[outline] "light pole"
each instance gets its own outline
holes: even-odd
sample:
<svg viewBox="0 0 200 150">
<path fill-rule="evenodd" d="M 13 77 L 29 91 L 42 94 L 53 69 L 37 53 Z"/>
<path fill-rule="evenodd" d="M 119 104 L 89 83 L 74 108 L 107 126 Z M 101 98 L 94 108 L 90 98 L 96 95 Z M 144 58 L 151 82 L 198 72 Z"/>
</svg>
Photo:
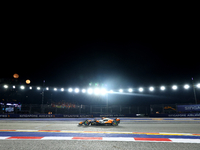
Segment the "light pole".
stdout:
<svg viewBox="0 0 200 150">
<path fill-rule="evenodd" d="M 108 113 L 108 93 L 106 93 L 107 99 L 107 115 Z"/>
<path fill-rule="evenodd" d="M 43 84 L 42 93 L 42 114 L 44 111 L 43 107 L 44 97 L 44 92 L 45 80 L 43 80 Z"/>
<path fill-rule="evenodd" d="M 195 88 L 193 80 L 193 76 L 192 79 L 192 83 L 194 95 L 196 105 L 197 103 L 197 101 Z"/>
</svg>

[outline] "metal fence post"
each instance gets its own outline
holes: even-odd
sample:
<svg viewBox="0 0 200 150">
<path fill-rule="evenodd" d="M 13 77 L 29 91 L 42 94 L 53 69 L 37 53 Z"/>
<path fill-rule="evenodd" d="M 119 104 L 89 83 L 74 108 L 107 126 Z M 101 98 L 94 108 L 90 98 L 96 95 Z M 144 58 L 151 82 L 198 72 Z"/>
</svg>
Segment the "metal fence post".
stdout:
<svg viewBox="0 0 200 150">
<path fill-rule="evenodd" d="M 81 114 L 81 110 L 82 106 L 83 105 L 79 106 L 79 116 Z"/>
<path fill-rule="evenodd" d="M 90 114 L 92 114 L 92 105 L 90 105 Z"/>
<path fill-rule="evenodd" d="M 30 103 L 29 114 L 31 114 L 31 108 L 32 108 Z"/>
<path fill-rule="evenodd" d="M 55 114 L 57 114 L 57 106 L 55 109 Z"/>
</svg>

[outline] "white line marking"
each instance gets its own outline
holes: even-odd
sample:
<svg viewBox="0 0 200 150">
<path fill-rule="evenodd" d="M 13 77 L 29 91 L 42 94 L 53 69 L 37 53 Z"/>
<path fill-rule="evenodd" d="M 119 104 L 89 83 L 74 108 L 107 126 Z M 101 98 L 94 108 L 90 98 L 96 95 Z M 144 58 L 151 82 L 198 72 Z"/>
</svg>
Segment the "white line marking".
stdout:
<svg viewBox="0 0 200 150">
<path fill-rule="evenodd" d="M 72 140 L 73 137 L 57 137 L 54 136 L 50 137 L 44 137 L 40 140 Z"/>
<path fill-rule="evenodd" d="M 178 139 L 174 138 L 169 138 L 172 142 L 181 143 L 200 143 L 200 139 L 184 139 L 176 138 Z"/>
<path fill-rule="evenodd" d="M 5 137 L 7 136 L 0 136 L 0 140 L 3 140 L 9 138 L 10 136 Z"/>
<path fill-rule="evenodd" d="M 101 140 L 106 141 L 134 141 L 136 140 L 132 137 L 128 138 L 120 137 L 115 138 L 113 137 L 103 137 L 103 139 Z"/>
</svg>

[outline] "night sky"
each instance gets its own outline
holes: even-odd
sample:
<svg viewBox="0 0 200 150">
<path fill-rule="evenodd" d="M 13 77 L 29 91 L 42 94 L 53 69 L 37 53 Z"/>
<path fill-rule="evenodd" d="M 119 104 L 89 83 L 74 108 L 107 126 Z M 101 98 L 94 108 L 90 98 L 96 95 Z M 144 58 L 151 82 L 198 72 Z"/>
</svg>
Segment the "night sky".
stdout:
<svg viewBox="0 0 200 150">
<path fill-rule="evenodd" d="M 70 25 L 66 26 L 60 22 L 51 24 L 41 24 L 28 21 L 27 24 L 20 25 L 18 24 L 14 26 L 9 24 L 7 32 L 5 33 L 1 50 L 1 71 L 0 78 L 12 79 L 13 73 L 18 73 L 23 85 L 26 79 L 31 79 L 31 85 L 42 85 L 42 81 L 45 80 L 45 85 L 55 87 L 87 87 L 90 82 L 97 83 L 95 82 L 106 84 L 108 89 L 117 89 L 121 88 L 126 89 L 130 87 L 134 88 L 165 85 L 166 86 L 189 84 L 192 84 L 191 78 L 194 77 L 194 83 L 200 83 L 200 67 L 197 40 L 192 36 L 194 32 L 193 28 L 182 23 L 183 20 L 176 20 L 174 17 L 174 20 L 168 21 L 163 19 L 158 22 L 147 20 L 140 23 L 142 24 L 133 25 L 128 22 L 121 24 L 110 23 L 106 21 L 100 23 L 96 21 L 92 24 L 82 20 Z M 178 90 L 176 94 L 170 89 L 163 94 L 158 90 L 151 94 L 148 92 L 144 92 L 144 96 L 114 96 L 110 98 L 113 103 L 115 99 L 120 102 L 124 99 L 135 104 L 150 103 L 167 103 L 194 102 L 192 87 L 185 96 L 184 90 Z M 56 99 L 67 100 L 63 95 Z M 198 89 L 197 94 L 197 99 L 200 99 L 199 91 Z"/>
</svg>

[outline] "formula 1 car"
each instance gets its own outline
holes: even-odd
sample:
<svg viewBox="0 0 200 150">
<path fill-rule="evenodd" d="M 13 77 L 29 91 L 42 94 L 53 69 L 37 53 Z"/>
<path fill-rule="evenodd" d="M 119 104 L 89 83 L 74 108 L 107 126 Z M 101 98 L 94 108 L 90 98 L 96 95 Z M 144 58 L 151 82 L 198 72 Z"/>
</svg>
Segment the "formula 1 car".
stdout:
<svg viewBox="0 0 200 150">
<path fill-rule="evenodd" d="M 95 119 L 92 121 L 93 120 L 88 120 L 88 119 L 84 121 L 79 123 L 78 125 L 83 125 L 87 126 L 92 125 L 109 125 L 116 126 L 120 123 L 120 119 L 118 118 L 113 119 L 101 117 L 103 118 L 99 120 Z"/>
</svg>

